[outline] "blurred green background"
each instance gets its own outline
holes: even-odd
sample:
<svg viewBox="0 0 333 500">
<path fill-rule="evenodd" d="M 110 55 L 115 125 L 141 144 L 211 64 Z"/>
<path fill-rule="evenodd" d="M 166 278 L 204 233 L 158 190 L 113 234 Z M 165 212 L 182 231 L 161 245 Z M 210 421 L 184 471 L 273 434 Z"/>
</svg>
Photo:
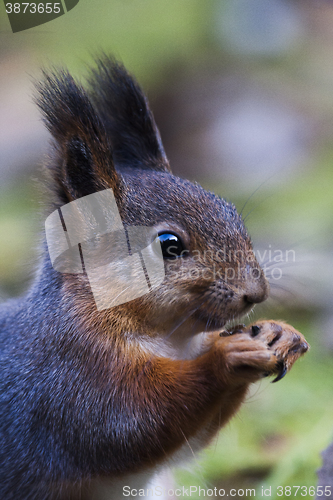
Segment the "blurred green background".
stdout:
<svg viewBox="0 0 333 500">
<path fill-rule="evenodd" d="M 100 50 L 113 53 L 135 74 L 148 93 L 174 173 L 196 180 L 234 203 L 244 216 L 260 260 L 271 282 L 271 296 L 267 303 L 257 307 L 250 320 L 260 317 L 283 319 L 301 330 L 311 344 L 311 350 L 280 383 L 272 385 L 266 380 L 255 386 L 242 410 L 214 441 L 209 449 L 196 456 L 189 467 L 176 469 L 178 484 L 226 488 L 257 488 L 258 497 L 262 486 L 272 486 L 272 498 L 276 498 L 276 486 L 317 485 L 316 470 L 321 464 L 320 451 L 333 440 L 333 313 L 332 309 L 333 287 L 332 254 L 333 230 L 333 3 L 322 0 L 100 0 L 93 2 L 82 0 L 72 11 L 47 24 L 15 34 L 11 32 L 3 2 L 0 8 L 0 300 L 22 293 L 31 283 L 38 260 L 38 246 L 43 225 L 43 198 L 41 167 L 48 150 L 48 138 L 32 100 L 33 90 L 32 79 L 40 77 L 40 66 L 65 65 L 81 79 Z"/>
</svg>

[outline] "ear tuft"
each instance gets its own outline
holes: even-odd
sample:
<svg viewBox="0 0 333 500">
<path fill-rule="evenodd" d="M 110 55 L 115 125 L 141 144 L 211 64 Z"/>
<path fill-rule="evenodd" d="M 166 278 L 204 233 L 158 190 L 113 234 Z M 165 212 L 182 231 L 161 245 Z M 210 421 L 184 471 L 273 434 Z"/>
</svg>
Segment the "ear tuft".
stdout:
<svg viewBox="0 0 333 500">
<path fill-rule="evenodd" d="M 55 139 L 57 156 L 54 163 L 50 168 L 60 190 L 62 200 L 71 201 L 71 199 L 81 197 L 103 189 L 111 188 L 115 189 L 119 181 L 113 162 L 112 150 L 103 124 L 95 110 L 85 90 L 73 78 L 67 71 L 63 70 L 49 73 L 43 72 L 44 80 L 36 85 L 38 91 L 37 104 L 41 110 L 47 127 Z"/>
<path fill-rule="evenodd" d="M 104 55 L 97 62 L 97 69 L 92 69 L 92 75 L 89 81 L 90 85 L 90 93 L 109 136 L 112 144 L 115 163 L 120 166 L 128 166 L 170 172 L 170 167 L 164 151 L 160 136 L 146 97 L 137 82 L 126 70 L 124 66 L 111 57 Z"/>
</svg>

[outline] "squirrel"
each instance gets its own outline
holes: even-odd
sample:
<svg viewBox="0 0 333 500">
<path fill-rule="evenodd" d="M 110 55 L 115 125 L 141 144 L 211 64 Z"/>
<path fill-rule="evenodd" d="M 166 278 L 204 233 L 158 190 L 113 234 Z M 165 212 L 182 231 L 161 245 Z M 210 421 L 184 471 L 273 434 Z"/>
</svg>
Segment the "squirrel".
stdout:
<svg viewBox="0 0 333 500">
<path fill-rule="evenodd" d="M 205 446 L 239 409 L 251 384 L 268 375 L 281 379 L 299 356 L 308 350 L 308 344 L 300 333 L 285 323 L 265 320 L 246 327 L 241 325 L 228 330 L 227 323 L 244 315 L 269 296 L 269 284 L 254 254 L 250 237 L 235 206 L 198 185 L 172 174 L 148 101 L 134 78 L 114 58 L 103 55 L 97 61 L 84 88 L 65 70 L 46 72 L 38 86 L 37 102 L 54 142 L 45 167 L 50 202 L 41 262 L 34 282 L 25 296 L 5 302 L 0 308 L 1 377 L 0 384 L 0 497 L 9 500 L 61 500 L 121 498 L 122 484 L 138 485 L 161 466 L 171 463 L 188 444 L 194 452 Z M 66 254 L 62 243 L 77 229 L 78 233 Z M 162 273 L 156 281 L 147 263 L 150 258 Z M 94 208 L 106 224 L 104 234 L 96 217 L 90 216 Z M 127 291 L 122 301 L 118 297 L 125 287 Z M 110 492 L 104 494 L 103 485 L 110 485 Z M 146 288 L 135 287 L 144 280 Z M 74 218 L 77 208 L 80 221 Z"/>
</svg>

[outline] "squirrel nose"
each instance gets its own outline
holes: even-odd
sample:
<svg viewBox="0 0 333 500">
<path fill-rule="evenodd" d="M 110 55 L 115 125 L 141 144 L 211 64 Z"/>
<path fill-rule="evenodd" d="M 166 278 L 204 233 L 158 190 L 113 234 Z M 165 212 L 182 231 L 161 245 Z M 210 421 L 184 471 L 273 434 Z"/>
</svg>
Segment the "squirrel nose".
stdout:
<svg viewBox="0 0 333 500">
<path fill-rule="evenodd" d="M 253 304 L 260 303 L 264 301 L 268 298 L 270 289 L 269 284 L 262 271 L 261 271 L 258 278 L 250 278 L 247 280 L 247 284 L 245 292 L 243 297 L 245 301 L 249 304 Z"/>
</svg>

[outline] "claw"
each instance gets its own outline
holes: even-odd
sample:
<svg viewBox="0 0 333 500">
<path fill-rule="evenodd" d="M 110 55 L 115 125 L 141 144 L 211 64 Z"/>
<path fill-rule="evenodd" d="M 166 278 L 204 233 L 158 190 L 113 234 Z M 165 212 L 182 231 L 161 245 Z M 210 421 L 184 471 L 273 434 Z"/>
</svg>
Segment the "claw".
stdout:
<svg viewBox="0 0 333 500">
<path fill-rule="evenodd" d="M 260 330 L 260 327 L 256 325 L 253 325 L 251 328 L 251 336 L 254 337 L 258 335 Z"/>
<path fill-rule="evenodd" d="M 237 333 L 242 333 L 246 326 L 245 324 L 239 324 L 234 326 L 230 329 L 229 330 L 229 334 L 231 335 Z"/>
<path fill-rule="evenodd" d="M 236 325 L 227 330 L 225 330 L 219 333 L 220 338 L 221 337 L 228 336 L 232 335 L 236 333 L 242 333 L 246 326 L 245 324 L 239 324 L 237 325 Z"/>
<path fill-rule="evenodd" d="M 283 363 L 281 363 L 281 368 L 279 374 L 277 376 L 271 383 L 274 383 L 280 381 L 286 374 L 288 370 L 285 364 Z"/>
</svg>

